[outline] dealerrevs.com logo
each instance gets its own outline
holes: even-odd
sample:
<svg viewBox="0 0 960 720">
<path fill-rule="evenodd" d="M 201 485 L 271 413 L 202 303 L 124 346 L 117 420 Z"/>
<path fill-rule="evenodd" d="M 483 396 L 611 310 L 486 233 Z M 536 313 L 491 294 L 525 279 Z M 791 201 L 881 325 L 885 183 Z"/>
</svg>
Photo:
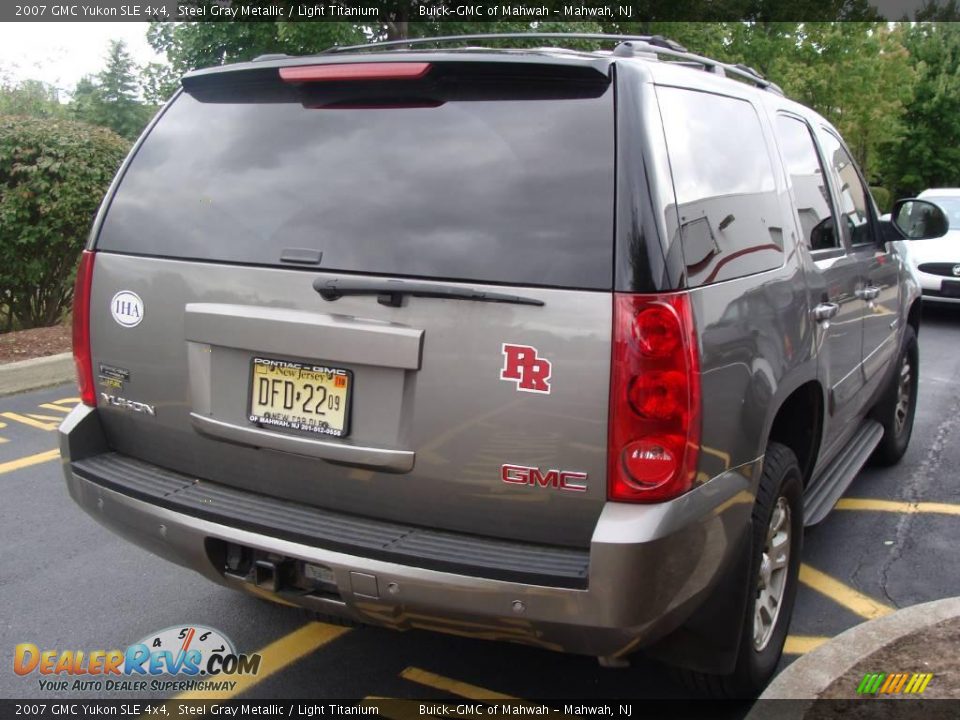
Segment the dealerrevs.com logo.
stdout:
<svg viewBox="0 0 960 720">
<path fill-rule="evenodd" d="M 227 678 L 237 675 L 256 675 L 260 672 L 261 658 L 259 654 L 238 654 L 229 638 L 216 629 L 198 625 L 174 626 L 150 635 L 124 649 L 64 650 L 42 649 L 33 643 L 17 644 L 14 654 L 14 672 L 21 676 L 38 676 L 39 689 L 51 691 L 141 691 L 232 690 L 237 681 Z M 180 678 L 160 680 L 160 676 Z"/>
<path fill-rule="evenodd" d="M 866 673 L 857 689 L 857 695 L 898 695 L 923 694 L 933 677 L 932 673 L 880 673 Z"/>
</svg>

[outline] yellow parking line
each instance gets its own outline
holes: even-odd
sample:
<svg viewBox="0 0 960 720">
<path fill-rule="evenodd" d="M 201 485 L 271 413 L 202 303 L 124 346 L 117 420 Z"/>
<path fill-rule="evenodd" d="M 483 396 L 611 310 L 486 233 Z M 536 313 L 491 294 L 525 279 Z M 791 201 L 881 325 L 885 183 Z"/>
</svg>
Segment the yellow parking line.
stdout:
<svg viewBox="0 0 960 720">
<path fill-rule="evenodd" d="M 245 675 L 221 676 L 237 683 L 232 690 L 207 692 L 201 691 L 190 691 L 175 696 L 172 700 L 228 700 L 249 689 L 289 665 L 349 631 L 349 628 L 316 622 L 311 622 L 257 651 L 261 656 L 260 672 L 256 675 Z"/>
<path fill-rule="evenodd" d="M 32 414 L 25 415 L 13 412 L 4 412 L 0 414 L 7 419 L 38 429 L 48 431 L 55 431 L 61 424 L 61 418 L 46 415 Z"/>
<path fill-rule="evenodd" d="M 0 474 L 3 474 L 53 460 L 59 459 L 60 454 L 58 449 L 49 451 L 2 463 L 0 463 Z"/>
<path fill-rule="evenodd" d="M 788 635 L 785 643 L 783 652 L 788 655 L 803 655 L 815 649 L 830 640 L 828 637 Z"/>
<path fill-rule="evenodd" d="M 826 574 L 803 563 L 800 569 L 799 577 L 800 581 L 865 619 L 875 619 L 895 612 L 893 608 L 871 598 L 850 587 Z"/>
<path fill-rule="evenodd" d="M 500 693 L 467 683 L 442 676 L 414 667 L 409 667 L 400 673 L 401 677 L 407 680 L 448 692 L 455 695 L 475 700 L 517 700 L 516 697 Z"/>
<path fill-rule="evenodd" d="M 70 397 L 52 401 L 53 404 L 58 405 L 76 405 L 80 403 L 81 399 L 77 397 Z"/>
<path fill-rule="evenodd" d="M 839 510 L 892 512 L 897 513 L 925 513 L 955 515 L 960 515 L 960 504 L 956 504 L 933 502 L 909 502 L 867 499 L 842 498 L 834 507 Z"/>
<path fill-rule="evenodd" d="M 37 406 L 40 408 L 61 412 L 67 414 L 72 411 L 70 407 L 66 407 L 52 403 L 44 403 Z"/>
</svg>

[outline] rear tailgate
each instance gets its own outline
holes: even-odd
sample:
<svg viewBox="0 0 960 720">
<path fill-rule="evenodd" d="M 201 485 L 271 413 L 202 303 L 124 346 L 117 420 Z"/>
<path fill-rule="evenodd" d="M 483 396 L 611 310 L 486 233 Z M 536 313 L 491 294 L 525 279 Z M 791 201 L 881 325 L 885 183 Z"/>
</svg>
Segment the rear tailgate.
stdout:
<svg viewBox="0 0 960 720">
<path fill-rule="evenodd" d="M 251 81 L 197 84 L 176 99 L 133 158 L 99 230 L 90 327 L 102 420 L 111 446 L 120 452 L 215 482 L 345 512 L 468 533 L 572 546 L 586 546 L 604 501 L 610 354 L 614 176 L 613 91 L 606 78 L 590 68 L 509 69 L 506 65 L 433 67 L 423 80 L 389 83 L 290 84 L 259 68 Z M 540 301 L 539 305 L 404 296 L 397 307 L 372 295 L 323 299 L 313 283 L 350 282 L 360 275 L 374 279 L 414 278 L 441 287 L 502 293 Z"/>
</svg>

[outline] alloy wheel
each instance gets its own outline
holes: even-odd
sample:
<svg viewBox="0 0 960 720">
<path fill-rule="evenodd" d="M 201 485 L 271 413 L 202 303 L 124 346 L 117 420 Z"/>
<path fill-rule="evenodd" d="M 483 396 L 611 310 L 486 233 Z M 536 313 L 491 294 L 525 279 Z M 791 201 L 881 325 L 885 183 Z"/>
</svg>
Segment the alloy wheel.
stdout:
<svg viewBox="0 0 960 720">
<path fill-rule="evenodd" d="M 768 527 L 759 570 L 755 601 L 753 628 L 753 641 L 755 650 L 760 652 L 767 646 L 774 632 L 783 602 L 787 585 L 791 538 L 791 513 L 789 504 L 786 498 L 781 496 L 774 507 Z"/>
<path fill-rule="evenodd" d="M 912 384 L 912 369 L 909 354 L 904 354 L 903 360 L 901 364 L 897 400 L 895 408 L 895 415 L 894 419 L 896 434 L 898 437 L 903 430 L 909 416 L 911 402 Z"/>
</svg>

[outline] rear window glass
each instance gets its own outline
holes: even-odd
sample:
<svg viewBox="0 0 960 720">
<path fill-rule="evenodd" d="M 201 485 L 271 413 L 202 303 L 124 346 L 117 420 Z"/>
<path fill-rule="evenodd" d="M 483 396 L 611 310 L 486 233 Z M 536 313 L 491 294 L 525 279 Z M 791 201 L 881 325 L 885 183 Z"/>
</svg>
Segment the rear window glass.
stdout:
<svg viewBox="0 0 960 720">
<path fill-rule="evenodd" d="M 697 286 L 740 277 L 779 267 L 783 262 L 783 228 L 771 161 L 757 113 L 749 102 L 730 97 L 669 87 L 658 87 L 657 93 L 663 120 L 677 201 L 680 234 L 689 285 Z"/>
<path fill-rule="evenodd" d="M 312 108 L 292 91 L 245 92 L 241 102 L 224 96 L 205 102 L 185 92 L 170 107 L 135 156 L 112 201 L 97 244 L 102 250 L 218 262 L 277 265 L 285 249 L 307 249 L 323 253 L 318 269 L 500 283 L 602 289 L 612 286 L 614 155 L 612 90 L 608 87 L 590 97 L 445 101 L 434 106 Z"/>
</svg>

